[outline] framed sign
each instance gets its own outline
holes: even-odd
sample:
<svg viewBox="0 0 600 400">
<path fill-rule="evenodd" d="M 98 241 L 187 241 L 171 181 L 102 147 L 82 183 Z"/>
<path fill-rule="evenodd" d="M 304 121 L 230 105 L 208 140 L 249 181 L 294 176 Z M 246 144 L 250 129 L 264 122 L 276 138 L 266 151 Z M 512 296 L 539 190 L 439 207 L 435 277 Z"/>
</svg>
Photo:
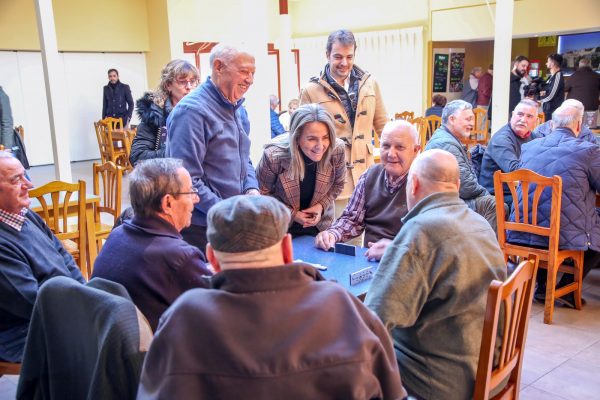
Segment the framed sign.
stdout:
<svg viewBox="0 0 600 400">
<path fill-rule="evenodd" d="M 442 93 L 447 91 L 447 80 L 448 70 L 449 54 L 434 54 L 433 77 L 433 93 Z"/>
<path fill-rule="evenodd" d="M 450 83 L 449 92 L 462 92 L 463 88 L 464 62 L 465 56 L 465 52 L 453 52 L 450 56 Z"/>
</svg>

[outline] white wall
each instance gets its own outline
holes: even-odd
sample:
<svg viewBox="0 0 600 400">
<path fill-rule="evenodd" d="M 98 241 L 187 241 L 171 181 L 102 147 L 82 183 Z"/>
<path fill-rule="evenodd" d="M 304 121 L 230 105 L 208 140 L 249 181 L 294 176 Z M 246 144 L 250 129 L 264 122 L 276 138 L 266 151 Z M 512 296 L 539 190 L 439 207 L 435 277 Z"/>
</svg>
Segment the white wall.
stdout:
<svg viewBox="0 0 600 400">
<path fill-rule="evenodd" d="M 134 101 L 146 90 L 146 68 L 144 55 L 140 53 L 60 53 L 66 79 L 63 85 L 67 95 L 69 122 L 70 152 L 72 161 L 86 160 L 100 158 L 93 122 L 101 119 L 103 86 L 107 83 L 107 69 L 118 68 L 122 82 L 130 85 Z M 14 124 L 23 126 L 25 130 L 25 143 L 30 164 L 33 166 L 53 163 L 47 103 L 45 93 L 41 56 L 40 52 L 30 52 L 0 51 L 0 85 L 10 97 Z M 133 123 L 137 123 L 135 112 Z"/>
</svg>

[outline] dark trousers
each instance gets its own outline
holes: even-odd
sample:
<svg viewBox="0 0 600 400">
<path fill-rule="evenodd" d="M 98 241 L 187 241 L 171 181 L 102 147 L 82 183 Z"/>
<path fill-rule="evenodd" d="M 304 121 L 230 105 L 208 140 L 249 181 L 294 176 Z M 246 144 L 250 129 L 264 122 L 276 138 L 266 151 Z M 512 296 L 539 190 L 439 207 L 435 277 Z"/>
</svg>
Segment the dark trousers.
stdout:
<svg viewBox="0 0 600 400">
<path fill-rule="evenodd" d="M 208 242 L 206 232 L 207 234 L 207 227 L 205 226 L 195 225 L 191 224 L 188 228 L 184 228 L 181 232 L 183 239 L 189 244 L 198 248 L 202 253 L 206 262 L 206 256 L 205 258 L 206 250 L 206 246 Z"/>
</svg>

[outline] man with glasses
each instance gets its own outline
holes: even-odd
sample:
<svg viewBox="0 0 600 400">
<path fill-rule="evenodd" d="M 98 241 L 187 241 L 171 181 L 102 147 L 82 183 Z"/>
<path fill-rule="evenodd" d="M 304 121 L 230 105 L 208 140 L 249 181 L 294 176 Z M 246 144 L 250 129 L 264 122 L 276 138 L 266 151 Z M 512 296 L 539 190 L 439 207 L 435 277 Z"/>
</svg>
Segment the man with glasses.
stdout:
<svg viewBox="0 0 600 400">
<path fill-rule="evenodd" d="M 109 117 L 118 118 L 122 118 L 124 126 L 128 126 L 130 120 L 134 109 L 134 102 L 129 85 L 120 82 L 118 72 L 115 68 L 108 69 L 108 76 L 109 82 L 103 89 L 103 102 L 102 119 Z"/>
<path fill-rule="evenodd" d="M 167 119 L 167 137 L 166 156 L 183 160 L 183 166 L 189 171 L 194 186 L 202 197 L 202 202 L 195 205 L 190 226 L 181 232 L 184 239 L 204 252 L 206 248 L 206 216 L 209 209 L 221 200 L 240 194 L 259 195 L 255 171 L 249 157 L 250 141 L 241 115 L 244 100 L 243 96 L 253 83 L 255 70 L 255 61 L 252 55 L 228 45 L 220 44 L 212 49 L 209 60 L 212 67 L 212 74 L 205 82 L 179 102 Z"/>
<path fill-rule="evenodd" d="M 518 103 L 513 112 L 510 121 L 493 135 L 489 142 L 482 159 L 479 183 L 488 190 L 490 194 L 494 194 L 494 187 L 493 176 L 496 170 L 500 170 L 504 173 L 511 172 L 519 168 L 521 152 L 521 145 L 532 140 L 532 131 L 537 120 L 537 104 L 534 100 L 524 99 Z M 504 187 L 504 202 L 510 207 L 512 203 L 512 196 L 507 186 Z"/>
<path fill-rule="evenodd" d="M 55 276 L 66 276 L 83 283 L 84 280 L 74 260 L 46 225 L 41 217 L 29 210 L 30 200 L 28 192 L 33 186 L 26 176 L 22 164 L 8 152 L 0 150 L 0 300 L 0 361 L 17 362 L 21 361 L 33 306 L 37 296 L 38 289 L 46 280 Z"/>
<path fill-rule="evenodd" d="M 195 204 L 200 201 L 197 189 L 193 187 L 190 175 L 180 160 L 170 159 L 151 159 L 139 162 L 129 177 L 130 200 L 134 211 L 134 216 L 112 231 L 95 262 L 93 277 L 99 277 L 120 283 L 125 287 L 136 305 L 149 321 L 151 328 L 155 330 L 161 315 L 179 295 L 189 289 L 208 286 L 203 277 L 212 274 L 206 266 L 204 254 L 183 240 L 180 231 L 190 225 Z"/>
</svg>

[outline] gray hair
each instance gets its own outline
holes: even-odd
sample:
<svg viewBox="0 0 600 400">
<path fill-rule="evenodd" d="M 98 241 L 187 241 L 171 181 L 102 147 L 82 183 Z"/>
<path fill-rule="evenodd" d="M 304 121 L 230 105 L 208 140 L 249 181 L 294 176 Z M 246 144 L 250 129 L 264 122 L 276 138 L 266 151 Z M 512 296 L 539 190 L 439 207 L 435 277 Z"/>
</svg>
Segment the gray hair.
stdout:
<svg viewBox="0 0 600 400">
<path fill-rule="evenodd" d="M 591 63 L 591 62 L 590 58 L 584 57 L 580 59 L 578 65 L 580 68 L 583 67 L 590 67 Z"/>
<path fill-rule="evenodd" d="M 335 42 L 339 42 L 343 46 L 348 46 L 353 45 L 355 51 L 357 47 L 355 38 L 352 32 L 346 29 L 342 29 L 332 32 L 328 37 L 326 47 L 326 54 L 328 55 L 332 52 L 332 47 Z"/>
<path fill-rule="evenodd" d="M 312 122 L 319 122 L 324 123 L 327 127 L 330 143 L 323 156 L 319 164 L 321 168 L 328 163 L 332 152 L 336 144 L 335 126 L 331 115 L 319 104 L 314 103 L 300 106 L 291 116 L 290 127 L 289 133 L 277 136 L 270 144 L 283 149 L 288 149 L 291 162 L 290 161 L 289 177 L 293 179 L 299 178 L 301 181 L 304 179 L 305 167 L 301 149 L 299 147 L 299 140 L 304 130 L 305 125 Z"/>
<path fill-rule="evenodd" d="M 279 100 L 276 95 L 273 95 L 273 94 L 269 96 L 271 108 L 272 107 L 279 105 Z"/>
<path fill-rule="evenodd" d="M 443 110 L 442 115 L 442 124 L 447 124 L 448 120 L 450 116 L 454 115 L 463 110 L 470 110 L 474 107 L 469 103 L 463 100 L 454 100 L 446 104 Z"/>
<path fill-rule="evenodd" d="M 578 109 L 583 113 L 584 111 L 584 107 L 583 103 L 578 100 L 574 99 L 565 99 L 561 105 L 574 107 Z"/>
<path fill-rule="evenodd" d="M 521 99 L 515 108 L 520 105 L 524 105 L 528 107 L 532 107 L 536 109 L 536 110 L 538 109 L 538 105 L 536 101 L 529 99 Z"/>
<path fill-rule="evenodd" d="M 471 74 L 475 75 L 474 74 L 477 72 L 482 72 L 482 67 L 478 66 L 473 68 L 472 67 Z"/>
<path fill-rule="evenodd" d="M 219 59 L 224 61 L 228 63 L 232 61 L 240 52 L 237 48 L 229 44 L 224 43 L 220 43 L 215 46 L 212 49 L 209 56 L 209 62 L 212 68 L 214 65 L 215 60 Z"/>
<path fill-rule="evenodd" d="M 581 121 L 583 116 L 583 111 L 584 110 L 572 105 L 565 105 L 563 104 L 554 111 L 552 115 L 552 122 L 554 129 L 564 127 L 571 127 L 574 122 Z"/>
<path fill-rule="evenodd" d="M 145 217 L 149 217 L 162 211 L 161 203 L 163 198 L 166 194 L 174 194 L 179 192 L 182 187 L 182 183 L 179 178 L 178 174 L 178 170 L 183 167 L 182 161 L 178 159 L 166 158 L 151 159 L 145 160 L 138 163 L 129 177 L 129 183 L 130 199 L 132 207 L 136 216 Z"/>
<path fill-rule="evenodd" d="M 186 77 L 191 74 L 195 80 L 199 80 L 199 73 L 196 67 L 188 61 L 179 59 L 176 59 L 169 62 L 161 71 L 161 80 L 157 88 L 153 94 L 153 102 L 163 108 L 165 102 L 170 95 L 168 88 L 168 85 L 176 81 L 177 78 Z"/>
</svg>

